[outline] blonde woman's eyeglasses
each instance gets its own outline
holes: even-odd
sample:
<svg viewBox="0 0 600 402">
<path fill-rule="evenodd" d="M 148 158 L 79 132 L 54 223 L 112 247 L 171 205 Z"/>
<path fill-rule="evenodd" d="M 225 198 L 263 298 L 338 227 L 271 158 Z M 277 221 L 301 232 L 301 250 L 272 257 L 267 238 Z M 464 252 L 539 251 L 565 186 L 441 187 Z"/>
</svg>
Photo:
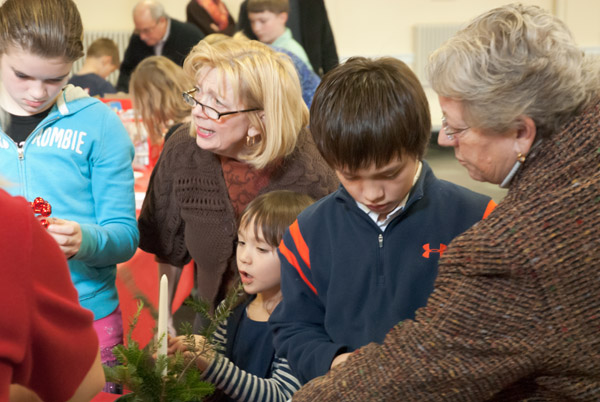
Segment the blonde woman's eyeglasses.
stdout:
<svg viewBox="0 0 600 402">
<path fill-rule="evenodd" d="M 220 112 L 213 108 L 198 101 L 192 94 L 197 91 L 197 88 L 194 88 L 182 93 L 183 100 L 189 105 L 193 107 L 197 106 L 201 106 L 203 112 L 208 118 L 212 120 L 219 121 L 221 117 L 225 116 L 239 113 L 243 113 L 261 110 L 260 108 L 254 108 L 234 111 Z"/>
</svg>

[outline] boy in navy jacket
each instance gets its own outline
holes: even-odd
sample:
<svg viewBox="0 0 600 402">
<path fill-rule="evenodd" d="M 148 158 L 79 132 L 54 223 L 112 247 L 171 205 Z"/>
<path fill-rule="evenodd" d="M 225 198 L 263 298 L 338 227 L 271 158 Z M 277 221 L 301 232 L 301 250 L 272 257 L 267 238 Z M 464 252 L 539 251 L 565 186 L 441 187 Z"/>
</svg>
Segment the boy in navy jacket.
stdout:
<svg viewBox="0 0 600 402">
<path fill-rule="evenodd" d="M 278 353 L 287 359 L 298 378 L 304 383 L 327 372 L 330 368 L 344 361 L 350 352 L 370 342 L 382 342 L 387 332 L 400 321 L 414 317 L 416 309 L 425 306 L 437 274 L 438 259 L 452 239 L 486 216 L 496 205 L 490 198 L 446 181 L 437 179 L 423 157 L 430 138 L 431 120 L 426 96 L 416 76 L 403 62 L 392 58 L 376 59 L 352 58 L 327 74 L 315 94 L 311 108 L 310 127 L 319 151 L 336 172 L 341 184 L 339 189 L 306 209 L 289 228 L 280 245 L 282 301 L 269 319 Z"/>
</svg>

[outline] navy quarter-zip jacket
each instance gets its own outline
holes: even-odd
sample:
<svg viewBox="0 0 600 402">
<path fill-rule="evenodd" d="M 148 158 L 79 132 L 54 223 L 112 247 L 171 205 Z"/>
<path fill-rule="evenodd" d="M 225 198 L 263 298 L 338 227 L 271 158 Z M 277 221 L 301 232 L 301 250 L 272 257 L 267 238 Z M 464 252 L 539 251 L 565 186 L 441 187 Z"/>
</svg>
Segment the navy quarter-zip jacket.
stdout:
<svg viewBox="0 0 600 402">
<path fill-rule="evenodd" d="M 491 211 L 496 204 L 490 198 L 449 182 L 437 179 L 427 163 L 423 161 L 423 171 L 413 187 L 403 211 L 391 220 L 384 231 L 364 212 L 357 206 L 356 202 L 342 186 L 335 192 L 325 197 L 302 212 L 286 232 L 278 250 L 281 262 L 281 284 L 283 300 L 271 316 L 270 321 L 277 353 L 288 360 L 292 369 L 302 383 L 326 373 L 336 355 L 354 350 L 371 342 L 382 342 L 387 332 L 400 321 L 413 318 L 417 309 L 425 306 L 437 275 L 438 259 L 452 239 L 479 221 Z"/>
</svg>

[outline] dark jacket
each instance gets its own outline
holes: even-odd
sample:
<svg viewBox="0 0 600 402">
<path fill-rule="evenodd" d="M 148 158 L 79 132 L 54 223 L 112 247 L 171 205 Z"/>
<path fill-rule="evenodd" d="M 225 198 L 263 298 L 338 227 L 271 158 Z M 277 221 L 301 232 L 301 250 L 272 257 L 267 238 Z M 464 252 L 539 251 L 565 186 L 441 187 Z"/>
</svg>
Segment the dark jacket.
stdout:
<svg viewBox="0 0 600 402">
<path fill-rule="evenodd" d="M 178 65 L 182 66 L 185 59 L 192 47 L 196 45 L 200 40 L 204 38 L 204 34 L 194 25 L 186 23 L 170 18 L 170 32 L 162 51 L 162 55 L 168 58 Z M 116 88 L 119 91 L 128 92 L 130 76 L 135 68 L 141 61 L 147 57 L 155 55 L 153 47 L 149 46 L 136 34 L 132 34 L 121 65 Z"/>
<path fill-rule="evenodd" d="M 361 209 L 343 187 L 334 193 L 309 207 L 299 215 L 297 221 L 287 231 L 279 248 L 282 266 L 281 283 L 283 300 L 271 316 L 270 323 L 274 331 L 274 341 L 278 354 L 287 359 L 300 382 L 305 382 L 328 371 L 334 357 L 338 354 L 352 351 L 371 342 L 381 342 L 389 330 L 401 320 L 414 317 L 416 309 L 425 305 L 437 275 L 438 259 L 452 239 L 483 218 L 490 205 L 495 205 L 490 198 L 449 182 L 437 179 L 424 161 L 422 171 L 411 192 L 403 211 L 389 222 L 384 231 Z"/>
<path fill-rule="evenodd" d="M 79 74 L 74 75 L 69 79 L 68 83 L 82 88 L 92 97 L 96 96 L 103 97 L 107 94 L 114 94 L 116 91 L 112 84 L 105 79 L 98 75 L 94 73 L 87 73 L 89 74 L 77 75 Z"/>
<path fill-rule="evenodd" d="M 302 45 L 307 54 L 314 71 L 318 74 L 322 75 L 338 65 L 339 61 L 335 42 L 323 0 L 299 0 L 299 4 L 300 14 L 299 19 L 301 34 L 301 38 L 294 35 L 294 39 Z M 240 12 L 238 20 L 238 30 L 242 30 L 244 34 L 252 39 L 257 39 L 252 31 L 248 17 L 246 0 L 240 5 Z"/>
</svg>

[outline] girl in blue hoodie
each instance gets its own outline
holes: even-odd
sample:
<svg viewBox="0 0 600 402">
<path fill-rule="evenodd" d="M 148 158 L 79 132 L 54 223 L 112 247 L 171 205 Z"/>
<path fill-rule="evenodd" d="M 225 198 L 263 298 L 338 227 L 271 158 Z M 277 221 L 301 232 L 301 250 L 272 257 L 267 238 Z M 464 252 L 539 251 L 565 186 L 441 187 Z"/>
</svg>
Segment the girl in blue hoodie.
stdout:
<svg viewBox="0 0 600 402">
<path fill-rule="evenodd" d="M 83 55 L 81 19 L 73 0 L 7 0 L 0 8 L 0 174 L 11 183 L 6 189 L 14 195 L 21 195 L 30 201 L 41 196 L 53 207 L 47 231 L 57 242 L 68 260 L 72 279 L 77 289 L 81 305 L 94 313 L 95 326 L 99 337 L 103 363 L 110 363 L 113 358 L 111 349 L 122 340 L 122 325 L 115 282 L 116 264 L 132 257 L 138 245 L 139 235 L 136 222 L 132 164 L 134 150 L 127 133 L 116 114 L 98 100 L 88 97 L 83 90 L 66 84 L 73 62 Z"/>
</svg>

